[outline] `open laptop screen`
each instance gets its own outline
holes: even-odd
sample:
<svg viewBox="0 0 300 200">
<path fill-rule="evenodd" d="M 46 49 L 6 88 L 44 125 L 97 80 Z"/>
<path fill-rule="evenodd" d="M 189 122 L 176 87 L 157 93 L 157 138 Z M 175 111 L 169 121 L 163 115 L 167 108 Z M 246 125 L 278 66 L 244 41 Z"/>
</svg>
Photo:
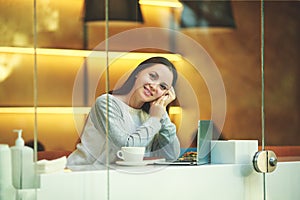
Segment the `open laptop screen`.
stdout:
<svg viewBox="0 0 300 200">
<path fill-rule="evenodd" d="M 219 139 L 220 135 L 220 133 L 216 126 L 214 124 L 212 120 L 199 120 L 198 122 L 198 126 L 196 134 L 194 138 L 194 140 L 189 148 L 183 148 L 182 147 L 180 156 L 176 161 L 168 162 L 161 162 L 157 164 L 165 164 L 186 165 L 201 165 L 205 164 L 210 163 L 210 152 L 211 148 L 210 143 L 211 145 L 211 140 L 215 140 Z"/>
</svg>

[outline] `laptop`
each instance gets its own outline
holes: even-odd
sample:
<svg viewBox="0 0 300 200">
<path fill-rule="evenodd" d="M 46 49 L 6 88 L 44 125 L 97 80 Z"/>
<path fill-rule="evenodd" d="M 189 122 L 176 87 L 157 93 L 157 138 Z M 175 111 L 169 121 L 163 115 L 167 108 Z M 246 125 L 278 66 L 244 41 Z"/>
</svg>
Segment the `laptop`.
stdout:
<svg viewBox="0 0 300 200">
<path fill-rule="evenodd" d="M 195 139 L 196 140 L 195 142 L 196 146 L 191 148 L 181 149 L 181 153 L 179 158 L 177 160 L 173 161 L 158 161 L 153 164 L 162 165 L 202 165 L 210 163 L 210 162 L 211 140 L 216 139 L 220 136 L 220 134 L 218 130 L 215 126 L 212 120 L 198 120 L 198 127 Z"/>
</svg>

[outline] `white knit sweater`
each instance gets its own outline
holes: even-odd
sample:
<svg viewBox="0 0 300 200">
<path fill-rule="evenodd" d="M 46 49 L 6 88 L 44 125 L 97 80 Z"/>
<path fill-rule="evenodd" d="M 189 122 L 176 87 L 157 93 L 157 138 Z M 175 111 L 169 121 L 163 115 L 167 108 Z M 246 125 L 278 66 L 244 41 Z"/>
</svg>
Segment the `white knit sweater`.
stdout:
<svg viewBox="0 0 300 200">
<path fill-rule="evenodd" d="M 81 138 L 81 143 L 77 144 L 77 148 L 68 158 L 68 166 L 76 165 L 97 164 L 113 163 L 117 160 L 116 153 L 123 146 L 146 146 L 146 156 L 164 157 L 168 160 L 175 160 L 178 158 L 180 151 L 180 145 L 176 133 L 176 127 L 170 120 L 166 112 L 161 120 L 155 117 L 152 117 L 147 113 L 140 109 L 134 109 L 112 95 L 108 94 L 104 94 L 97 98 L 95 103 L 91 110 L 86 122 Z M 106 138 L 106 124 L 108 124 L 108 135 Z"/>
</svg>

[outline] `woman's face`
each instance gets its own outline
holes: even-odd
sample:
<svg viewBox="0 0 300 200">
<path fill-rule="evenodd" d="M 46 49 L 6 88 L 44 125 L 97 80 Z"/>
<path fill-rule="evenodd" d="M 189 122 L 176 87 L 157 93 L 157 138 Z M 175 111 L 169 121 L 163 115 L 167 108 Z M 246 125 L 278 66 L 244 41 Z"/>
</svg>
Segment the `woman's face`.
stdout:
<svg viewBox="0 0 300 200">
<path fill-rule="evenodd" d="M 171 70 L 166 66 L 162 64 L 154 64 L 154 65 L 143 70 L 138 73 L 135 84 L 133 88 L 133 94 L 136 95 L 135 98 L 140 98 L 135 100 L 137 100 L 144 103 L 145 102 L 149 102 L 153 101 L 157 99 L 168 92 L 168 91 L 172 86 L 173 74 Z"/>
</svg>

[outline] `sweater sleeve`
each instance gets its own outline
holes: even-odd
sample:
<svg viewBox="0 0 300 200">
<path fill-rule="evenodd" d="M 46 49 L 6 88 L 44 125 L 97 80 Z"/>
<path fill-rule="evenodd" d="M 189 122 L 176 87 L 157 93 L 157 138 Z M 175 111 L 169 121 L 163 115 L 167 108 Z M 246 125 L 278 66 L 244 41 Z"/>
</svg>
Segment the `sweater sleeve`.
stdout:
<svg viewBox="0 0 300 200">
<path fill-rule="evenodd" d="M 116 147 L 129 146 L 147 146 L 154 136 L 161 128 L 161 124 L 158 118 L 152 117 L 148 118 L 143 124 L 134 129 L 132 127 L 130 120 L 126 114 L 127 110 L 119 104 L 112 96 L 108 95 L 104 95 L 97 98 L 95 105 L 91 111 L 91 117 L 97 129 L 100 129 L 104 134 L 108 130 L 108 137 L 111 145 Z M 106 129 L 107 125 L 109 129 Z"/>
<path fill-rule="evenodd" d="M 163 157 L 167 159 L 168 160 L 175 160 L 179 157 L 180 151 L 180 144 L 176 134 L 176 126 L 172 123 L 167 114 L 166 112 L 163 117 L 160 121 L 162 125 L 162 127 L 159 132 L 160 133 L 156 134 L 151 143 L 150 150 L 151 148 L 151 156 L 159 157 Z"/>
</svg>

